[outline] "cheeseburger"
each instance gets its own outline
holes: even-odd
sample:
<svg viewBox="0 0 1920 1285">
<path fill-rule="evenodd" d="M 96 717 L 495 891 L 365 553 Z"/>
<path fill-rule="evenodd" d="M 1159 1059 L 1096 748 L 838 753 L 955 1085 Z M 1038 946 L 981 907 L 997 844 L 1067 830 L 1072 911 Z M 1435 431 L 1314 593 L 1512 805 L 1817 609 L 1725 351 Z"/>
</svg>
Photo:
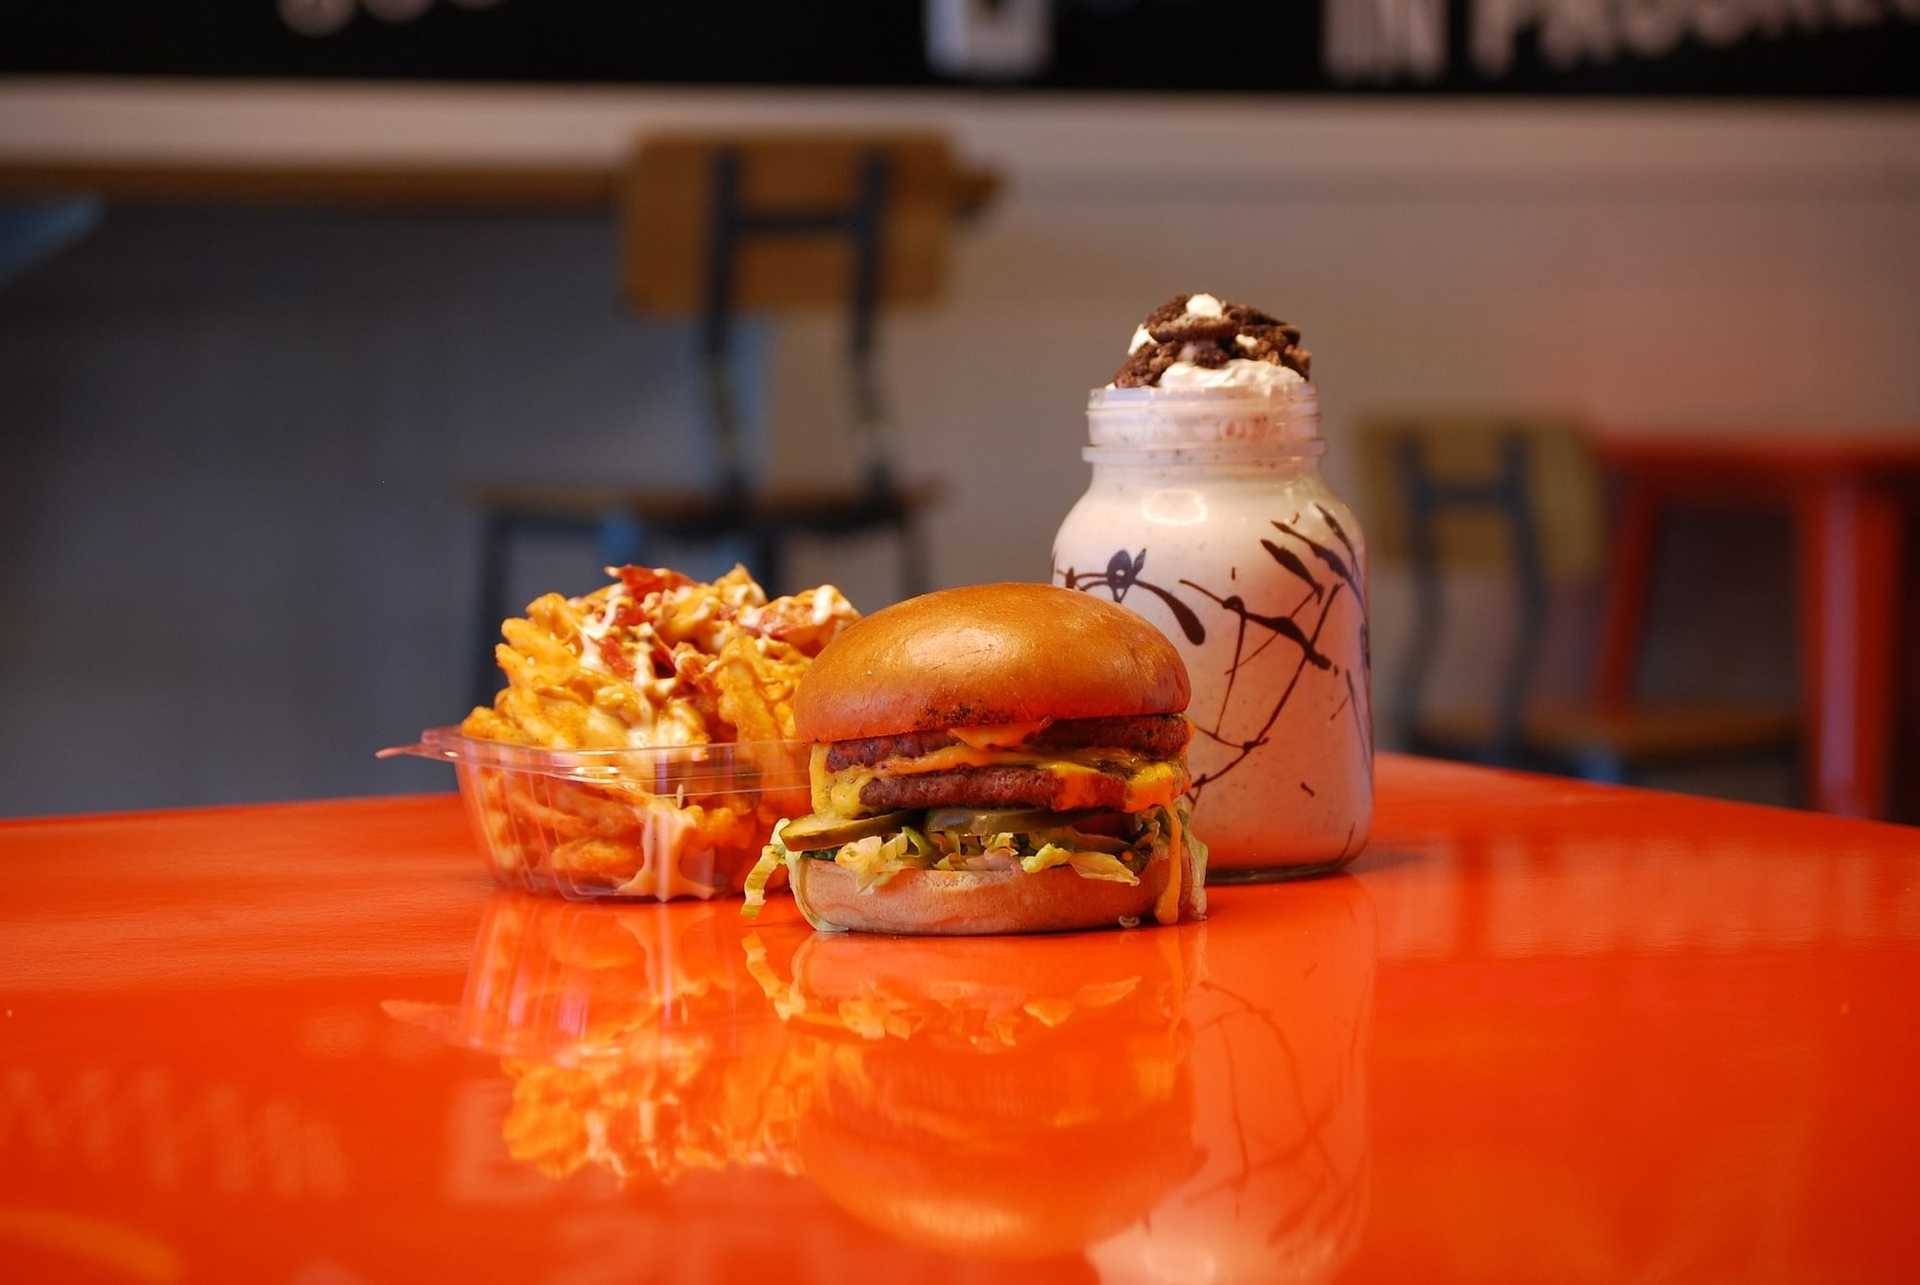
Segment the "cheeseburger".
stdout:
<svg viewBox="0 0 1920 1285">
<path fill-rule="evenodd" d="M 1070 930 L 1204 917 L 1204 849 L 1187 828 L 1188 677 L 1177 651 L 1146 621 L 1113 603 L 1047 585 L 1006 583 L 953 589 L 911 599 L 852 624 L 816 657 L 795 698 L 796 733 L 812 743 L 810 816 L 780 823 L 746 884 L 748 915 L 757 914 L 768 878 L 784 863 L 797 904 L 816 929 L 952 935 Z"/>
</svg>

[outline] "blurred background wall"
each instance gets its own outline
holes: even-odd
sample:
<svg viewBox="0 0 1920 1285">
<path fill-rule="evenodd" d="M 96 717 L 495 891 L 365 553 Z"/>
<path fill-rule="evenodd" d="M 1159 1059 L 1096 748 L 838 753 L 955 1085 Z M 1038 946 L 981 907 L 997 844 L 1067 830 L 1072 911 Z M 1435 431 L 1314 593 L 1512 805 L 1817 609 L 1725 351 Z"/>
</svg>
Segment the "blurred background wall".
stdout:
<svg viewBox="0 0 1920 1285">
<path fill-rule="evenodd" d="M 0 287 L 0 386 L 6 389 L 4 668 L 9 722 L 0 811 L 25 813 L 411 789 L 445 784 L 424 767 L 374 763 L 371 750 L 463 713 L 471 652 L 477 523 L 460 499 L 464 484 L 510 477 L 629 484 L 691 479 L 703 461 L 689 333 L 629 315 L 615 300 L 611 227 L 592 217 L 438 216 L 115 207 L 79 242 Z M 1334 482 L 1366 507 L 1344 432 L 1357 414 L 1397 405 L 1542 406 L 1626 425 L 1827 429 L 1919 423 L 1920 157 L 1910 116 L 1874 108 L 1410 105 L 808 97 L 797 111 L 828 121 L 937 122 L 1005 173 L 1004 201 L 961 241 L 947 303 L 887 322 L 883 365 L 908 471 L 946 478 L 953 491 L 932 522 L 936 582 L 1045 576 L 1051 531 L 1085 483 L 1083 395 L 1109 375 L 1138 316 L 1170 293 L 1202 288 L 1257 302 L 1305 325 L 1324 399 Z M 1765 578 L 1787 574 L 1785 526 L 1732 517 L 1735 539 L 1678 536 L 1657 600 L 1656 688 L 1703 674 L 1732 696 L 1792 686 L 1784 587 L 1753 590 L 1754 547 Z M 846 476 L 836 322 L 803 319 L 758 331 L 749 352 L 769 390 L 759 424 L 776 477 Z M 750 121 L 797 106 L 769 96 L 593 93 L 515 112 L 557 136 L 623 129 L 631 116 Z M 1456 618 L 1441 685 L 1490 682 L 1504 604 L 1490 584 Z M 817 547 L 798 558 L 795 585 L 833 579 L 871 609 L 893 592 L 885 549 Z M 514 599 L 598 582 L 592 548 L 532 548 L 514 566 Z M 1375 594 L 1378 671 L 1391 672 L 1406 610 L 1404 588 L 1385 574 Z M 1577 683 L 1590 652 L 1578 602 L 1555 643 L 1549 682 Z"/>
</svg>

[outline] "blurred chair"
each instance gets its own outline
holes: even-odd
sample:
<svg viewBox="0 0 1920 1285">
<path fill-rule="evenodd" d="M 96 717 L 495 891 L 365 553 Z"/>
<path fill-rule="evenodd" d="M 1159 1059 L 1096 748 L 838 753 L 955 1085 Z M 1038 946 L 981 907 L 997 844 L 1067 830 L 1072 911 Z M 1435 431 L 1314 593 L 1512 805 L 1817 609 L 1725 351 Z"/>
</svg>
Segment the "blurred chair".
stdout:
<svg viewBox="0 0 1920 1285">
<path fill-rule="evenodd" d="M 1651 769 L 1793 756 L 1799 739 L 1795 712 L 1704 703 L 1543 704 L 1531 696 L 1547 632 L 1552 587 L 1596 580 L 1604 573 L 1608 535 L 1601 479 L 1575 423 L 1550 419 L 1477 419 L 1401 415 L 1364 422 L 1359 433 L 1373 508 L 1367 527 L 1374 565 L 1404 561 L 1411 573 L 1416 606 L 1405 666 L 1388 697 L 1388 715 L 1402 744 L 1413 752 L 1620 782 Z M 1505 571 L 1516 605 L 1503 681 L 1487 704 L 1427 708 L 1429 671 L 1445 626 L 1444 578 L 1463 571 Z"/>
<path fill-rule="evenodd" d="M 533 533 L 594 538 L 604 563 L 649 562 L 658 542 L 743 543 L 753 572 L 772 594 L 785 590 L 784 552 L 796 536 L 839 538 L 884 531 L 898 541 L 902 597 L 924 591 L 928 576 L 919 518 L 939 495 L 935 483 L 901 481 L 893 467 L 887 408 L 872 369 L 881 307 L 932 303 L 942 291 L 949 239 L 957 218 L 985 207 L 997 185 L 992 174 L 958 169 L 939 134 L 890 132 L 869 134 L 649 135 L 640 142 L 621 180 L 622 294 L 638 313 L 696 319 L 700 329 L 709 452 L 707 484 L 688 490 L 482 486 L 473 495 L 483 514 L 479 604 L 482 637 L 493 638 L 506 611 L 506 577 L 514 540 Z M 851 386 L 857 476 L 841 484 L 767 487 L 754 484 L 741 439 L 728 358 L 741 312 L 844 309 L 848 322 L 845 372 Z M 495 684 L 491 662 L 483 655 L 473 689 L 483 702 Z"/>
</svg>

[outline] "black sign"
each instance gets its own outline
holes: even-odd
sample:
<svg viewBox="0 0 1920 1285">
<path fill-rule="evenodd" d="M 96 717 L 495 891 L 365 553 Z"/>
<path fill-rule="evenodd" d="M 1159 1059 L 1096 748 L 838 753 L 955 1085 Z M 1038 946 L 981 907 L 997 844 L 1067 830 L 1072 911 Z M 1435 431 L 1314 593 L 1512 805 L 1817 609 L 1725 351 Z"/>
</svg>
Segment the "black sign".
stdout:
<svg viewBox="0 0 1920 1285">
<path fill-rule="evenodd" d="M 1367 94 L 1414 93 L 1920 97 L 1920 0 L 1100 0 L 821 0 L 817 3 L 669 3 L 665 0 L 186 0 L 118 5 L 71 0 L 0 0 L 0 71 L 675 84 L 1017 88 Z"/>
</svg>

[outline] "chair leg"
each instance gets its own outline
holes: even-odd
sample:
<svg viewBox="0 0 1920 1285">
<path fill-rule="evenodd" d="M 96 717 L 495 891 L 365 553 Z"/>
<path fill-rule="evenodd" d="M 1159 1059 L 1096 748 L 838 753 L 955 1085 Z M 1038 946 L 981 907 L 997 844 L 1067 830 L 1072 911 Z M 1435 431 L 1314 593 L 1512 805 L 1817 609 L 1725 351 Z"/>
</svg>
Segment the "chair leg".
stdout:
<svg viewBox="0 0 1920 1285">
<path fill-rule="evenodd" d="M 478 637 L 483 643 L 475 657 L 470 689 L 474 705 L 489 705 L 498 683 L 493 645 L 505 615 L 506 580 L 513 532 L 513 518 L 502 512 L 490 510 L 483 516 L 477 597 Z"/>
<path fill-rule="evenodd" d="M 627 514 L 611 514 L 601 519 L 596 531 L 597 549 L 603 565 L 615 567 L 646 562 L 647 533 L 642 523 Z"/>
<path fill-rule="evenodd" d="M 1625 784 L 1627 775 L 1624 761 L 1618 753 L 1603 749 L 1590 749 L 1576 752 L 1574 763 L 1576 775 L 1581 779 L 1600 783 Z"/>
<path fill-rule="evenodd" d="M 929 585 L 928 552 L 925 537 L 918 519 L 912 513 L 902 517 L 898 531 L 900 546 L 900 577 L 901 597 L 905 599 L 927 592 Z"/>
<path fill-rule="evenodd" d="M 1787 797 L 1789 807 L 1805 810 L 1815 807 L 1810 783 L 1813 779 L 1813 767 L 1811 749 L 1806 737 L 1798 737 L 1775 756 L 1768 756 L 1785 763 L 1789 769 L 1791 781 Z"/>
<path fill-rule="evenodd" d="M 1797 505 L 1795 521 L 1799 551 L 1796 579 L 1799 606 L 1803 703 L 1810 707 L 1807 732 L 1814 768 L 1811 791 L 1817 809 L 1846 816 L 1885 817 L 1889 790 L 1897 636 L 1901 601 L 1899 566 L 1904 544 L 1904 513 L 1898 497 L 1863 478 L 1841 477 L 1826 480 Z"/>
<path fill-rule="evenodd" d="M 1644 483 L 1631 477 L 1622 483 L 1616 529 L 1610 550 L 1601 627 L 1601 644 L 1596 660 L 1595 685 L 1596 702 L 1602 710 L 1619 711 L 1630 705 L 1644 642 L 1647 606 L 1659 541 L 1660 511 L 1653 491 Z"/>
<path fill-rule="evenodd" d="M 753 571 L 770 598 L 786 592 L 785 551 L 782 531 L 770 528 L 758 528 L 751 532 L 749 547 L 754 564 Z"/>
</svg>

